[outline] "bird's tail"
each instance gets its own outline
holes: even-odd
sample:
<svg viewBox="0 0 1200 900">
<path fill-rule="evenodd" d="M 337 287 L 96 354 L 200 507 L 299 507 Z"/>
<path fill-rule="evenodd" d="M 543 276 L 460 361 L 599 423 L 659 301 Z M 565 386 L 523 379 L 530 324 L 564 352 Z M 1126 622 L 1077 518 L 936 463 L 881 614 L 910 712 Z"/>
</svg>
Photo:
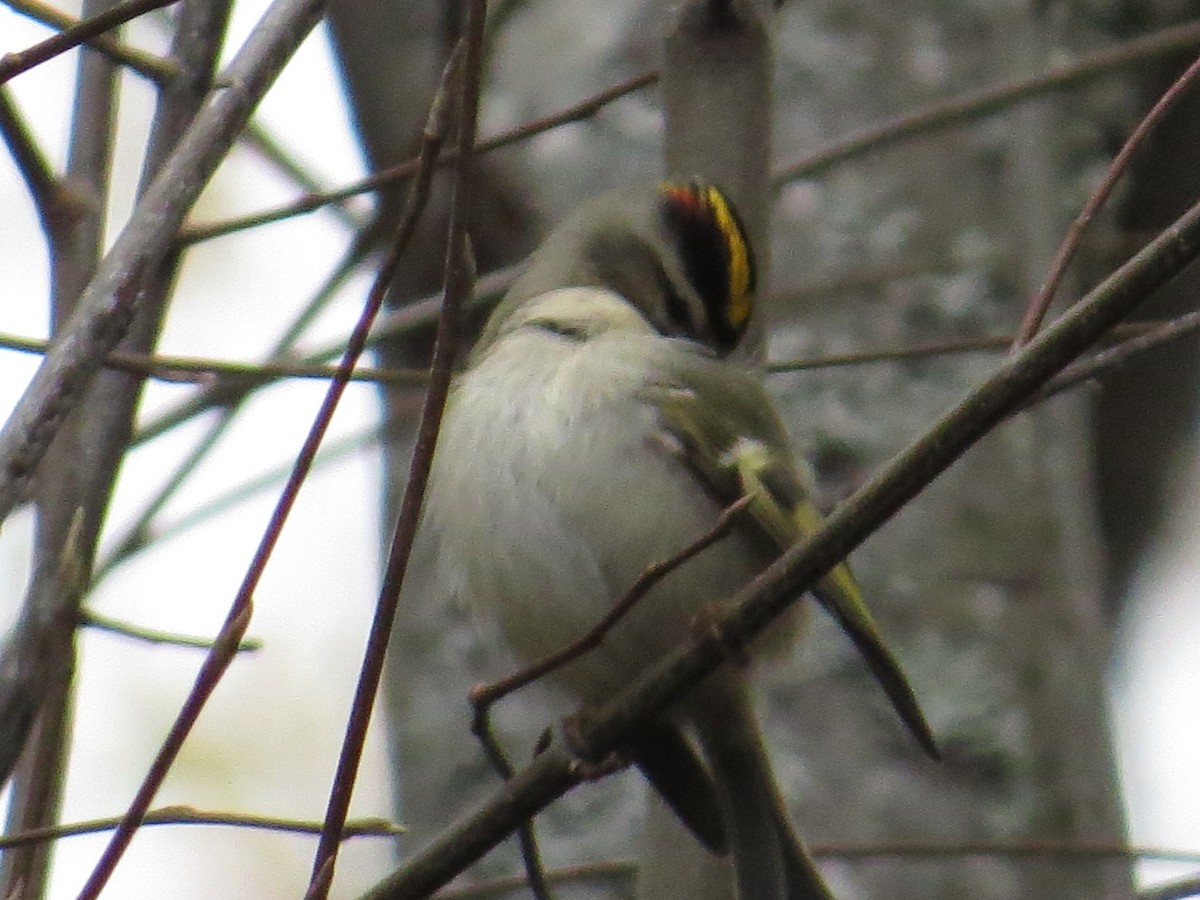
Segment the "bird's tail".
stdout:
<svg viewBox="0 0 1200 900">
<path fill-rule="evenodd" d="M 723 817 L 740 900 L 834 900 L 815 864 L 792 827 L 770 765 L 759 725 L 744 684 L 738 678 L 734 684 L 725 684 L 707 692 L 703 702 L 691 706 L 702 753 L 711 771 Z"/>
</svg>

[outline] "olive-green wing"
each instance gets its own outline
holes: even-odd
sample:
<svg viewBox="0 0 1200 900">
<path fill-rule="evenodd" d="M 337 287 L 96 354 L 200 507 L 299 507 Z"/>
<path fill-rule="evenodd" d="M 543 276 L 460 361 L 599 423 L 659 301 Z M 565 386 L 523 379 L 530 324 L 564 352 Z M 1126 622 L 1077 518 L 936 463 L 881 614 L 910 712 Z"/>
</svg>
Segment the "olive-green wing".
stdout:
<svg viewBox="0 0 1200 900">
<path fill-rule="evenodd" d="M 678 372 L 678 382 L 647 387 L 644 398 L 657 409 L 660 422 L 683 460 L 717 502 L 727 506 L 743 496 L 750 498 L 745 513 L 755 528 L 781 552 L 819 529 L 823 517 L 812 503 L 789 450 L 786 435 L 763 388 L 750 376 L 731 378 L 728 370 L 711 374 L 706 360 L 700 360 Z M 887 647 L 847 564 L 842 563 L 829 572 L 814 588 L 812 592 L 853 641 L 908 729 L 930 756 L 939 757 L 933 735 L 900 664 Z"/>
</svg>

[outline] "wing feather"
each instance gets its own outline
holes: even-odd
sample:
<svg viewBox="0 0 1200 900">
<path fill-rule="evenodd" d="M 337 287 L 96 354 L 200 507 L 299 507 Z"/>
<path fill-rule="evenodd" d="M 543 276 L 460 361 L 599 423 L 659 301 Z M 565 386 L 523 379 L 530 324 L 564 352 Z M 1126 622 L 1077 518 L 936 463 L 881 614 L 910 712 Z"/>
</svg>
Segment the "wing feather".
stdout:
<svg viewBox="0 0 1200 900">
<path fill-rule="evenodd" d="M 687 366 L 674 383 L 655 384 L 646 390 L 644 398 L 656 408 L 660 423 L 684 463 L 719 504 L 727 506 L 743 496 L 751 498 L 747 510 L 750 523 L 781 552 L 819 530 L 822 519 L 787 448 L 785 434 L 762 387 L 750 376 L 730 380 L 727 368 L 719 378 L 705 371 L 710 363 L 698 356 L 695 364 Z M 814 595 L 851 638 L 907 728 L 931 757 L 938 758 L 939 753 L 931 731 L 900 664 L 888 648 L 864 600 L 849 566 L 844 561 L 829 572 L 813 589 Z"/>
</svg>

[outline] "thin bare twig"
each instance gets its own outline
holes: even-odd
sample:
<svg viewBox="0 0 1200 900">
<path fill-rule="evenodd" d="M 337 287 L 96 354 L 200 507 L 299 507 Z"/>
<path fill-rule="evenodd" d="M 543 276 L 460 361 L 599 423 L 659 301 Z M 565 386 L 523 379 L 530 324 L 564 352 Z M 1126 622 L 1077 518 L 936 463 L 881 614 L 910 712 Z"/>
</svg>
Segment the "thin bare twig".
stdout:
<svg viewBox="0 0 1200 900">
<path fill-rule="evenodd" d="M 167 501 L 186 480 L 219 438 L 238 406 L 256 387 L 253 379 L 220 379 L 197 396 L 147 422 L 134 436 L 130 444 L 136 446 L 214 407 L 223 407 L 223 414 L 165 481 L 163 486 L 138 516 L 135 522 L 97 569 L 97 578 L 107 574 L 115 565 L 147 544 L 153 531 L 153 521 Z M 429 298 L 386 314 L 378 320 L 368 339 L 367 346 L 431 323 L 436 315 L 438 298 Z M 361 232 L 346 257 L 305 311 L 277 344 L 270 357 L 284 355 L 301 333 L 311 313 L 321 305 L 323 297 L 332 292 L 370 242 Z M 514 279 L 517 266 L 486 275 L 478 283 L 474 303 L 485 303 L 500 295 Z M 314 365 L 339 354 L 345 347 L 344 342 L 338 342 L 307 355 L 303 364 Z M 285 473 L 256 479 L 246 490 L 260 490 L 273 483 L 263 478 L 283 479 Z M 217 508 L 234 499 L 227 495 L 209 508 Z M 176 525 L 157 533 L 174 533 Z M 365 370 L 356 366 L 356 374 Z M 428 381 L 428 373 L 424 373 L 423 380 Z"/>
<path fill-rule="evenodd" d="M 315 362 L 247 362 L 165 354 L 151 355 L 113 351 L 104 363 L 105 367 L 125 371 L 170 383 L 207 385 L 215 379 L 226 378 L 236 383 L 239 395 L 282 380 L 329 380 L 337 375 L 337 366 Z M 764 366 L 769 374 L 851 366 L 882 362 L 895 362 L 968 353 L 998 351 L 1012 345 L 1012 334 L 951 339 L 906 346 L 884 347 L 771 361 Z M 350 376 L 350 381 L 400 388 L 424 388 L 430 379 L 428 369 L 401 369 L 357 366 Z M 1138 322 L 1118 326 L 1111 331 L 1113 338 L 1125 341 L 1179 324 L 1185 317 L 1164 322 Z M 39 354 L 46 352 L 50 341 L 0 332 L 0 349 Z M 212 400 L 210 406 L 228 406 L 227 401 Z"/>
<path fill-rule="evenodd" d="M 206 385 L 215 378 L 227 378 L 234 382 L 239 395 L 281 380 L 329 380 L 337 375 L 337 366 L 314 362 L 268 362 L 256 363 L 188 356 L 135 354 L 115 351 L 107 359 L 105 366 L 171 383 L 197 383 Z M 1001 351 L 1012 344 L 1012 334 L 951 339 L 906 346 L 884 347 L 771 361 L 764 366 L 769 374 L 842 367 L 884 362 L 896 362 L 968 353 Z M 400 388 L 424 388 L 429 382 L 429 369 L 400 369 L 357 366 L 350 376 L 351 381 Z M 1164 322 L 1142 322 L 1118 326 L 1112 330 L 1112 338 L 1127 341 L 1179 324 L 1185 317 Z M 50 343 L 45 340 L 0 333 L 0 348 L 29 353 L 44 353 Z M 212 400 L 206 408 L 228 405 L 225 401 Z M 1157 346 L 1157 341 L 1146 348 Z"/>
<path fill-rule="evenodd" d="M 1200 330 L 1200 314 L 1191 313 L 1166 322 L 1131 323 L 1114 328 L 1111 335 L 1124 340 L 1068 367 L 1032 400 L 1031 404 L 1120 367 L 1129 357 L 1156 349 Z M 212 498 L 196 509 L 160 527 L 146 526 L 122 553 L 109 555 L 96 566 L 94 577 L 99 581 L 119 562 L 154 542 L 174 537 L 276 486 L 286 478 L 291 465 L 280 465 L 251 478 Z M 967 339 L 892 350 L 885 349 L 777 362 L 768 365 L 768 372 L 772 373 L 910 359 L 965 352 L 1001 352 L 1011 344 L 1011 335 L 987 338 Z M 314 469 L 369 447 L 378 440 L 377 428 L 370 427 L 323 446 L 315 462 Z M 356 374 L 370 370 L 356 369 Z"/>
<path fill-rule="evenodd" d="M 327 205 L 361 194 L 375 191 L 386 185 L 414 176 L 419 169 L 419 159 L 411 159 L 371 174 L 367 177 L 337 190 L 304 196 L 290 203 L 249 215 L 211 224 L 190 226 L 182 231 L 179 238 L 181 244 L 188 245 L 315 211 Z M 606 89 L 579 103 L 478 142 L 474 152 L 479 155 L 505 147 L 562 125 L 591 118 L 610 103 L 655 83 L 659 73 L 648 72 Z M 451 149 L 438 160 L 438 166 L 453 164 L 457 153 Z"/>
<path fill-rule="evenodd" d="M 534 900 L 552 900 L 547 879 L 538 844 L 533 819 L 521 823 L 517 830 L 519 847 L 524 869 L 526 886 Z"/>
<path fill-rule="evenodd" d="M 861 157 L 898 142 L 999 112 L 1018 102 L 1078 85 L 1118 69 L 1200 45 L 1200 23 L 1192 22 L 1156 32 L 1086 56 L 1077 62 L 1019 82 L 987 88 L 934 104 L 923 110 L 900 117 L 835 142 L 826 148 L 778 170 L 774 176 L 777 187 L 793 181 L 817 176 L 842 163 Z"/>
<path fill-rule="evenodd" d="M 328 188 L 311 175 L 303 163 L 299 160 L 277 140 L 267 127 L 255 119 L 251 119 L 239 139 L 240 143 L 250 148 L 297 186 L 311 193 L 319 192 Z M 332 211 L 342 224 L 353 231 L 363 231 L 370 227 L 369 221 L 359 215 L 347 204 L 334 204 Z M 152 16 L 148 21 L 162 32 L 166 31 L 171 20 L 166 15 Z"/>
<path fill-rule="evenodd" d="M 1031 839 L 962 841 L 948 840 L 841 844 L 837 843 L 817 844 L 812 848 L 815 856 L 834 859 L 937 858 L 972 856 L 1093 858 L 1098 859 L 1124 858 L 1128 859 L 1188 861 L 1200 862 L 1200 854 L 1163 848 L 1133 846 L 1128 844 L 1074 839 Z"/>
<path fill-rule="evenodd" d="M 280 465 L 238 484 L 176 520 L 156 528 L 148 518 L 140 528 L 130 530 L 126 541 L 96 565 L 94 578 L 100 581 L 120 562 L 154 542 L 176 536 L 276 486 L 286 478 L 291 465 Z M 1070 367 L 1054 380 L 1044 394 L 1049 396 L 1118 367 L 1129 357 L 1158 348 L 1200 329 L 1192 313 L 1170 321 L 1122 324 L 1110 333 L 1122 342 Z M 978 352 L 1001 352 L 1011 344 L 1011 334 L 931 343 L 905 348 L 889 348 L 780 361 L 767 364 L 768 374 L 935 357 L 951 354 Z M 325 445 L 317 456 L 316 468 L 369 446 L 378 439 L 377 429 L 372 427 Z M 380 374 L 404 383 L 407 375 L 401 370 L 380 370 Z M 359 366 L 352 377 L 367 380 L 374 370 Z M 283 375 L 288 366 L 280 366 L 276 374 Z M 426 382 L 429 372 L 422 370 L 421 375 Z"/>
<path fill-rule="evenodd" d="M 0 85 L 0 132 L 28 189 L 44 229 L 50 233 L 55 226 L 55 222 L 63 217 L 67 210 L 66 200 L 71 196 L 64 188 L 45 154 L 17 108 L 15 100 L 6 86 Z"/>
<path fill-rule="evenodd" d="M 1014 334 L 950 339 L 909 346 L 887 347 L 850 351 L 842 353 L 775 361 L 766 363 L 766 371 L 770 374 L 886 362 L 897 362 L 968 353 L 1003 351 L 1012 345 Z M 1179 323 L 1180 318 L 1164 322 L 1151 321 L 1119 324 L 1110 331 L 1108 337 L 1115 341 L 1125 342 L 1156 333 Z M 1145 347 L 1150 349 L 1155 343 Z"/>
<path fill-rule="evenodd" d="M 80 625 L 94 630 L 107 632 L 146 643 L 193 649 L 210 650 L 214 642 L 209 639 L 189 636 L 152 629 L 120 621 L 93 611 L 85 609 L 80 612 Z M 262 649 L 263 644 L 260 639 L 248 638 L 241 641 L 236 648 L 240 652 L 254 652 Z"/>
<path fill-rule="evenodd" d="M 156 82 L 165 83 L 177 77 L 181 70 L 175 62 L 125 45 L 107 35 L 97 35 L 83 41 L 91 48 L 103 54 L 119 65 L 123 65 Z M 64 31 L 80 27 L 82 21 L 36 0 L 5 0 L 5 5 L 17 12 L 51 27 Z"/>
<path fill-rule="evenodd" d="M 320 863 L 312 874 L 305 895 L 305 900 L 309 898 L 326 897 L 331 887 L 336 864 L 336 854 L 330 853 Z M 320 839 L 324 842 L 327 830 L 323 825 Z"/>
<path fill-rule="evenodd" d="M 141 530 L 131 531 L 119 549 L 103 559 L 96 567 L 94 579 L 98 582 L 120 563 L 135 553 L 157 541 L 164 541 L 215 518 L 260 494 L 276 488 L 287 478 L 293 466 L 289 463 L 276 466 L 207 499 L 202 505 L 172 521 L 159 525 L 150 522 Z M 335 441 L 326 440 L 313 463 L 313 472 L 354 452 L 370 448 L 379 441 L 378 426 L 372 426 Z"/>
<path fill-rule="evenodd" d="M 1077 386 L 1084 382 L 1104 376 L 1118 369 L 1134 356 L 1165 346 L 1180 339 L 1200 332 L 1200 312 L 1192 312 L 1158 325 L 1152 329 L 1097 352 L 1068 366 L 1031 398 L 1030 404 L 1037 403 Z"/>
<path fill-rule="evenodd" d="M 126 531 L 116 542 L 106 561 L 106 567 L 111 566 L 143 545 L 146 533 L 150 530 L 154 519 L 218 443 L 232 423 L 246 398 L 250 396 L 255 387 L 254 378 L 219 379 L 183 406 L 183 411 L 219 405 L 221 410 L 215 421 L 209 423 L 204 434 L 175 466 Z M 359 232 L 339 264 L 267 355 L 272 359 L 285 357 L 310 323 L 365 254 L 372 239 L 369 231 Z M 135 434 L 130 444 L 137 445 L 140 435 Z"/>
<path fill-rule="evenodd" d="M 252 120 L 242 136 L 242 141 L 289 179 L 298 187 L 310 194 L 323 193 L 329 188 L 322 184 L 312 175 L 301 161 L 296 157 L 260 122 Z M 357 214 L 348 202 L 336 202 L 327 207 L 343 226 L 355 232 L 360 232 L 370 228 L 371 224 L 365 216 Z"/>
<path fill-rule="evenodd" d="M 214 407 L 228 405 L 248 394 L 250 390 L 225 380 L 205 390 L 204 394 L 166 411 L 143 425 L 132 440 L 134 446 L 148 441 Z M 442 298 L 438 295 L 387 312 L 378 320 L 368 339 L 367 347 L 373 347 L 384 341 L 430 325 L 436 321 Z M 481 305 L 496 300 L 516 277 L 521 266 L 511 266 L 479 278 L 472 301 Z M 335 341 L 308 354 L 300 361 L 304 364 L 316 364 L 338 356 L 344 349 L 345 341 Z"/>
<path fill-rule="evenodd" d="M 233 379 L 248 385 L 247 392 L 263 385 L 286 379 L 329 380 L 337 374 L 337 366 L 323 364 L 296 362 L 265 362 L 257 363 L 163 354 L 153 355 L 114 351 L 107 358 L 103 366 L 173 383 L 197 383 L 206 384 L 219 377 Z M 394 387 L 424 387 L 428 380 L 428 371 L 424 369 L 395 369 L 360 366 L 351 373 L 350 380 Z M 0 333 L 0 348 L 22 352 L 42 354 L 48 349 L 50 341 Z"/>
<path fill-rule="evenodd" d="M 206 402 L 220 403 L 222 408 L 215 421 L 208 423 L 206 432 L 167 476 L 159 489 L 147 502 L 98 567 L 96 577 L 101 579 L 116 565 L 146 545 L 153 530 L 155 518 L 217 444 L 232 423 L 246 397 L 250 396 L 254 379 L 239 378 L 218 380 L 183 408 L 194 409 Z M 374 239 L 374 226 L 357 233 L 337 266 L 275 344 L 268 356 L 273 359 L 285 357 L 343 282 L 363 258 Z M 223 399 L 231 389 L 236 389 L 236 396 Z M 356 369 L 350 379 L 358 378 Z M 287 476 L 285 471 L 279 480 Z"/>
<path fill-rule="evenodd" d="M 1011 342 L 1011 337 L 1006 335 L 972 337 L 930 342 L 906 347 L 884 347 L 873 349 L 854 350 L 840 353 L 773 361 L 767 361 L 766 368 L 767 374 L 777 374 L 823 368 L 835 368 L 885 362 L 898 362 L 969 353 L 992 352 L 1003 351 Z"/>
<path fill-rule="evenodd" d="M 1091 55 L 1074 64 L 1019 83 L 992 88 L 962 96 L 862 132 L 777 171 L 773 179 L 777 187 L 794 180 L 817 175 L 835 166 L 902 140 L 1001 111 L 1014 103 L 1079 84 L 1120 68 L 1200 44 L 1200 25 L 1188 24 L 1164 30 Z M 333 192 L 306 195 L 288 204 L 222 222 L 189 227 L 182 232 L 180 241 L 189 244 L 301 215 L 355 195 L 373 191 L 393 181 L 413 176 L 416 161 L 408 160 Z M 608 103 L 655 83 L 659 74 L 653 70 L 608 89 L 576 105 L 518 127 L 490 139 L 481 140 L 476 152 L 485 153 L 562 125 L 592 117 Z M 440 164 L 448 163 L 452 158 L 449 154 Z"/>
<path fill-rule="evenodd" d="M 0 85 L 13 77 L 93 39 L 149 11 L 171 5 L 179 0 L 127 0 L 122 3 L 100 14 L 88 18 L 25 50 L 6 54 L 0 58 Z"/>
<path fill-rule="evenodd" d="M 96 566 L 94 579 L 101 580 L 119 563 L 154 542 L 180 534 L 280 483 L 290 471 L 290 465 L 282 465 L 257 475 L 219 495 L 192 512 L 159 528 L 150 521 L 163 504 L 157 504 L 128 532 L 125 539 Z M 1190 314 L 1165 322 L 1143 322 L 1118 325 L 1110 334 L 1122 342 L 1069 368 L 1055 380 L 1031 404 L 1120 366 L 1129 357 L 1158 348 L 1200 329 Z M 769 374 L 929 358 L 962 353 L 1002 351 L 1012 343 L 1012 334 L 934 342 L 908 347 L 882 348 L 769 362 L 765 368 Z M 261 378 L 265 382 L 285 377 L 332 378 L 337 368 L 312 364 L 269 364 L 257 365 L 177 357 L 147 357 L 113 354 L 114 364 L 143 372 L 155 371 L 159 365 L 181 372 L 239 374 Z M 403 386 L 425 385 L 429 371 L 377 369 L 359 366 L 350 379 Z M 378 437 L 372 427 L 323 448 L 317 459 L 317 466 L 368 446 Z M 32 351 L 44 349 L 45 341 L 0 335 L 0 346 Z M 164 502 L 171 494 L 164 488 Z"/>
<path fill-rule="evenodd" d="M 208 811 L 182 805 L 172 805 L 146 812 L 143 825 L 207 825 L 257 829 L 296 834 L 318 835 L 322 825 L 317 822 L 259 815 L 219 811 Z M 114 816 L 52 826 L 0 837 L 0 850 L 40 844 L 63 838 L 111 831 L 119 825 L 122 817 Z M 381 818 L 365 818 L 345 822 L 342 839 L 357 837 L 393 837 L 407 830 L 402 826 Z"/>
<path fill-rule="evenodd" d="M 457 152 L 449 220 L 444 281 L 445 297 L 437 328 L 429 387 L 418 426 L 407 484 L 389 550 L 379 594 L 326 813 L 326 828 L 313 863 L 314 880 L 328 860 L 332 866 L 338 849 L 334 839 L 346 815 L 382 673 L 384 658 L 398 608 L 400 589 L 404 581 L 457 351 L 460 310 L 472 293 L 474 265 L 465 228 L 467 206 L 469 202 L 468 175 L 474 152 L 482 71 L 482 53 L 486 16 L 486 0 L 473 0 L 468 5 L 464 35 L 448 63 L 422 135 L 422 173 L 411 187 L 407 204 L 413 224 L 427 197 L 440 147 L 456 103 Z M 323 900 L 325 892 L 314 882 L 307 896 L 311 900 Z M 377 302 L 382 302 L 388 279 L 379 285 Z M 459 78 L 457 98 L 449 88 Z"/>
<path fill-rule="evenodd" d="M 478 686 L 471 691 L 470 699 L 476 715 L 472 727 L 485 725 L 490 707 L 500 700 L 599 646 L 608 634 L 642 599 L 652 588 L 673 571 L 727 536 L 735 523 L 738 516 L 753 499 L 745 495 L 725 508 L 709 531 L 670 557 L 653 564 L 643 571 L 623 597 L 587 632 L 560 650 L 544 659 L 492 684 Z"/>
<path fill-rule="evenodd" d="M 1143 146 L 1150 133 L 1175 106 L 1200 73 L 1200 58 L 1197 58 L 1162 95 L 1134 129 L 1110 164 L 1104 176 L 1068 229 L 1051 264 L 1047 278 L 1040 290 L 1029 300 L 1012 346 L 1013 351 L 1031 340 L 1038 330 L 1047 312 L 1069 264 L 1079 249 L 1083 234 L 1108 199 L 1131 162 L 1135 153 Z"/>
</svg>

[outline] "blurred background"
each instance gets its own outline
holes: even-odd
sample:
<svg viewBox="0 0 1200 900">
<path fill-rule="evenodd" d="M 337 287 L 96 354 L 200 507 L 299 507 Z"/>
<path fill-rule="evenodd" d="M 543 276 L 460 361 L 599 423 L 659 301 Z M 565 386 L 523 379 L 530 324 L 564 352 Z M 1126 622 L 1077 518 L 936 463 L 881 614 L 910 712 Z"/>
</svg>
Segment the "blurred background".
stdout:
<svg viewBox="0 0 1200 900">
<path fill-rule="evenodd" d="M 855 563 L 949 753 L 947 769 L 926 773 L 830 626 L 817 621 L 805 657 L 764 684 L 772 741 L 802 832 L 814 845 L 895 840 L 1108 840 L 1125 816 L 1132 845 L 1199 852 L 1200 661 L 1199 467 L 1195 453 L 1196 347 L 1188 340 L 1007 424 L 859 551 Z M 1180 44 L 1031 100 L 786 179 L 772 214 L 769 357 L 781 361 L 1011 333 L 1061 234 L 1131 127 L 1196 52 Z M 387 503 L 418 394 L 352 385 L 339 407 L 324 460 L 309 480 L 258 591 L 250 633 L 263 647 L 237 659 L 204 712 L 156 803 L 321 819 L 373 607 Z M 1029 78 L 1188 20 L 1192 4 L 1150 0 L 1063 0 L 1055 3 L 791 0 L 778 11 L 774 157 L 780 169 L 857 132 L 973 90 Z M 219 628 L 279 491 L 280 475 L 303 439 L 325 383 L 291 379 L 254 391 L 215 446 L 153 518 L 152 540 L 138 547 L 124 541 L 164 483 L 222 414 L 213 407 L 134 446 L 121 468 L 98 552 L 99 579 L 84 604 L 95 615 L 171 632 L 211 636 Z M 294 166 L 246 140 L 223 163 L 189 221 L 218 222 L 290 201 L 304 190 L 342 185 L 411 155 L 460 12 L 444 0 L 389 11 L 366 0 L 336 0 L 332 22 L 312 34 L 268 94 L 254 121 Z M 363 222 L 393 217 L 400 189 L 189 246 L 157 348 L 165 355 L 262 361 L 346 257 Z M 661 97 L 655 87 L 634 92 L 591 116 L 490 155 L 480 167 L 473 237 L 482 273 L 516 261 L 577 201 L 614 185 L 651 183 L 662 171 Z M 666 3 L 521 0 L 494 5 L 480 133 L 485 138 L 570 105 L 658 65 Z M 973 352 L 802 370 L 769 381 L 834 504 L 997 365 L 998 352 Z M 202 653 L 81 628 L 63 821 L 123 812 L 193 681 Z M 388 696 L 394 721 L 416 708 L 435 711 L 436 724 L 391 747 L 377 715 L 351 812 L 428 826 L 407 840 L 418 846 L 446 813 L 494 785 L 466 733 L 460 687 L 475 680 L 478 645 L 457 611 L 452 636 L 406 648 L 416 676 Z M 300 897 L 311 866 L 314 838 L 218 827 L 161 826 L 142 828 L 108 889 L 114 898 Z M 1195 144 L 1200 98 L 1188 98 L 1158 132 L 1090 236 L 1063 297 L 1075 298 L 1200 196 Z M 831 862 L 831 883 L 846 896 L 1127 896 L 1113 875 L 1073 892 L 1029 893 L 1003 860 L 938 861 Z M 0 334 L 41 339 L 49 335 L 48 252 L 36 209 L 10 156 L 0 163 Z M 544 825 L 548 863 L 634 855 L 642 800 L 636 777 L 624 776 L 569 796 Z M 78 54 L 72 51 L 3 86 L 58 172 L 66 165 Z M 122 72 L 105 241 L 111 243 L 132 207 L 156 97 L 142 75 Z M 296 356 L 335 344 L 348 333 L 372 279 L 369 253 L 303 329 Z M 31 572 L 32 514 L 23 509 L 0 532 L 0 624 L 15 623 Z M 344 844 L 333 896 L 354 897 L 394 864 L 389 840 L 362 837 Z M 432 293 L 440 277 L 441 198 L 392 293 L 395 304 Z M 74 897 L 108 837 L 67 837 L 55 847 L 48 897 Z M 149 380 L 137 420 L 149 426 L 201 393 L 206 385 Z M 37 365 L 37 355 L 0 349 L 0 406 L 11 409 Z M 0 6 L 0 54 L 20 50 L 52 33 L 26 16 Z M 171 22 L 164 12 L 127 25 L 123 42 L 164 54 Z M 266 7 L 260 0 L 237 0 L 223 56 L 239 47 Z M 1162 320 L 1190 308 L 1195 279 L 1157 297 L 1144 316 Z M 509 738 L 531 742 L 547 712 L 535 704 L 505 720 Z M 425 343 L 419 333 L 384 349 L 387 364 L 420 361 Z M 1149 861 L 1136 869 L 1143 884 L 1181 876 L 1197 866 Z M 427 777 L 413 758 L 456 762 Z M 501 853 L 484 872 L 509 871 L 512 855 Z M 389 456 L 374 435 L 386 410 Z M 993 895 L 966 886 L 1000 876 Z"/>
</svg>

